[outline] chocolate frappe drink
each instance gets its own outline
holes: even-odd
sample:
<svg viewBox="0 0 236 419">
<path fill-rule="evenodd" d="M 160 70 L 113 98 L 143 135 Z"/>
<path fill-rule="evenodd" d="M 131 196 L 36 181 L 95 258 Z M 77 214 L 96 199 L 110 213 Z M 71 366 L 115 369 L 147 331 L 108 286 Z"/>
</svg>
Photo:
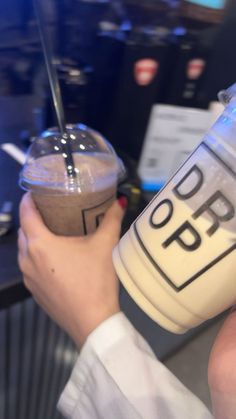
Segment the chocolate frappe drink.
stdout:
<svg viewBox="0 0 236 419">
<path fill-rule="evenodd" d="M 49 130 L 44 137 L 36 139 L 30 148 L 26 164 L 21 174 L 20 183 L 24 189 L 30 190 L 36 205 L 45 223 L 52 232 L 59 235 L 76 236 L 88 234 L 95 231 L 106 211 L 115 199 L 118 178 L 123 168 L 112 147 L 98 133 L 83 126 L 74 127 L 69 126 L 67 130 L 70 135 L 76 176 L 72 178 L 67 175 L 65 164 L 60 145 L 60 134 L 54 130 Z"/>
</svg>

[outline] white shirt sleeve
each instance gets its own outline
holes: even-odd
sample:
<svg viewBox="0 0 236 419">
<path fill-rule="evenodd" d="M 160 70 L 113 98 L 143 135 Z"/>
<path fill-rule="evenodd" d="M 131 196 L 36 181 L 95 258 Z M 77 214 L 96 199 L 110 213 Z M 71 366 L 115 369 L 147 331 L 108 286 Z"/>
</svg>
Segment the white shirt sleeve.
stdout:
<svg viewBox="0 0 236 419">
<path fill-rule="evenodd" d="M 212 416 L 202 402 L 194 395 L 158 360 L 148 344 L 127 319 L 124 314 L 120 312 L 105 321 L 95 330 L 91 333 L 83 347 L 67 384 L 59 400 L 58 407 L 65 417 L 73 419 L 212 419 Z"/>
</svg>

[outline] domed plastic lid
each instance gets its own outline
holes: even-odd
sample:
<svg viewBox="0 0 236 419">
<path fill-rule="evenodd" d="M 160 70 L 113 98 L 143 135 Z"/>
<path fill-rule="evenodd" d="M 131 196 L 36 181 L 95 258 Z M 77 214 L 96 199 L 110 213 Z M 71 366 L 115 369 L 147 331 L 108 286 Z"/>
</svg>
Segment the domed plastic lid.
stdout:
<svg viewBox="0 0 236 419">
<path fill-rule="evenodd" d="M 29 148 L 26 162 L 20 175 L 20 184 L 23 189 L 28 190 L 32 190 L 38 193 L 61 193 L 66 190 L 67 193 L 74 193 L 100 190 L 111 186 L 116 183 L 124 177 L 125 173 L 124 165 L 118 157 L 110 143 L 100 134 L 84 125 L 79 124 L 77 125 L 67 125 L 66 134 L 69 138 L 75 169 L 75 176 L 69 177 L 66 169 L 63 143 L 64 139 L 57 128 L 51 128 L 46 131 L 39 137 L 37 137 Z"/>
</svg>

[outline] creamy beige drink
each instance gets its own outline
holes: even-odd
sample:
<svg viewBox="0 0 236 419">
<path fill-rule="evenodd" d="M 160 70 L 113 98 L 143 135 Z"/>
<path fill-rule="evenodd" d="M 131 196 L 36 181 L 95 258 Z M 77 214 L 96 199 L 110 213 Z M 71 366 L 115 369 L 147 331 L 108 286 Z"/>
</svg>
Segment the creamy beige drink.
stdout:
<svg viewBox="0 0 236 419">
<path fill-rule="evenodd" d="M 180 246 L 175 242 L 166 255 L 159 246 L 162 237 L 153 237 L 147 224 L 142 236 L 149 235 L 148 243 L 156 243 L 154 251 L 151 255 L 144 250 L 142 242 L 138 240 L 133 225 L 123 238 L 115 249 L 113 258 L 116 271 L 121 281 L 133 299 L 152 319 L 170 331 L 177 333 L 182 333 L 225 310 L 236 302 L 236 257 L 233 245 L 233 234 L 222 228 L 218 230 L 213 244 L 208 243 L 196 253 L 194 258 L 189 261 L 189 255 L 183 252 Z M 203 234 L 209 226 L 209 221 L 202 219 L 198 223 L 199 232 Z M 191 213 L 191 208 L 182 206 L 181 215 L 187 218 Z M 186 231 L 185 241 L 191 243 L 193 239 L 190 233 Z M 165 233 L 170 235 L 173 231 L 173 224 Z M 222 255 L 224 255 L 218 262 L 217 258 Z M 230 250 L 225 256 L 226 250 Z"/>
<path fill-rule="evenodd" d="M 74 176 L 68 176 L 63 151 L 60 147 L 64 140 L 57 131 L 49 130 L 47 136 L 37 138 L 30 148 L 27 160 L 20 177 L 20 183 L 23 188 L 30 191 L 45 223 L 52 232 L 59 235 L 77 236 L 91 233 L 95 231 L 107 210 L 115 199 L 118 179 L 122 165 L 109 143 L 99 134 L 82 125 L 81 128 L 75 127 L 68 127 L 67 134 L 71 139 L 71 147 L 74 165 Z"/>
<path fill-rule="evenodd" d="M 232 120 L 228 114 L 216 122 L 212 130 L 185 163 L 135 221 L 128 232 L 122 237 L 113 254 L 114 265 L 119 278 L 136 303 L 155 321 L 172 332 L 181 333 L 215 316 L 236 303 L 236 140 L 235 103 L 232 110 Z"/>
</svg>

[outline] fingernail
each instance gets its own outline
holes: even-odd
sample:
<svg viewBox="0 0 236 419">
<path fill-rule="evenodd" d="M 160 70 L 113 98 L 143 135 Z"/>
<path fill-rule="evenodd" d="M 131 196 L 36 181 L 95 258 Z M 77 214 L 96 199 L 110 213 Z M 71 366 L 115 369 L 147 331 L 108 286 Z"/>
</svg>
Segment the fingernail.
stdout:
<svg viewBox="0 0 236 419">
<path fill-rule="evenodd" d="M 122 196 L 118 198 L 118 202 L 121 208 L 124 210 L 126 209 L 128 205 L 128 201 L 126 197 L 124 196 Z"/>
</svg>

